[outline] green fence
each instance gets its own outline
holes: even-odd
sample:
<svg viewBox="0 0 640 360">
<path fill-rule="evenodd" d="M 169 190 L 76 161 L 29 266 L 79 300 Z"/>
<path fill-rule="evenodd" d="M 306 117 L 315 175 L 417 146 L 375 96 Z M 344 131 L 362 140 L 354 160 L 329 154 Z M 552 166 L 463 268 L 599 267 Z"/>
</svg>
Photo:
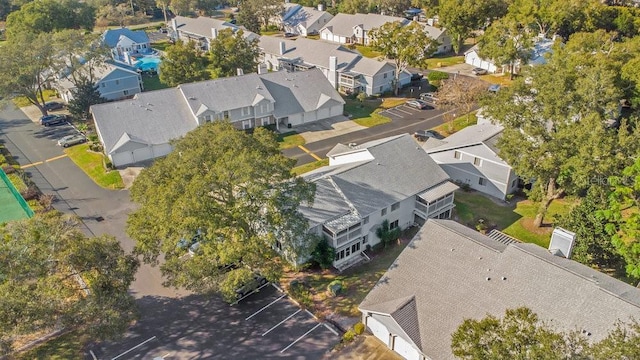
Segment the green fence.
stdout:
<svg viewBox="0 0 640 360">
<path fill-rule="evenodd" d="M 2 169 L 0 169 L 0 178 L 3 182 L 0 182 L 0 222 L 4 222 L 32 217 L 34 214 L 32 210 L 24 199 L 15 187 Z"/>
</svg>

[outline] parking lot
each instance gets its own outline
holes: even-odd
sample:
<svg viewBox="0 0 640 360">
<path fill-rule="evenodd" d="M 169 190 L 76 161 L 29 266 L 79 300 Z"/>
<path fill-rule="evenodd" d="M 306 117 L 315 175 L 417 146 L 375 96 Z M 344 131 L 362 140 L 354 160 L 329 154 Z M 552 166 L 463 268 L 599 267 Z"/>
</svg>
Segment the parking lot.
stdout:
<svg viewBox="0 0 640 360">
<path fill-rule="evenodd" d="M 89 349 L 86 359 L 190 359 L 194 358 L 235 359 L 278 358 L 320 359 L 340 341 L 340 335 L 336 329 L 329 324 L 319 321 L 309 312 L 300 308 L 281 291 L 271 284 L 266 284 L 260 291 L 249 296 L 237 304 L 231 306 L 216 298 L 208 298 L 200 296 L 191 296 L 181 299 L 170 299 L 176 304 L 156 304 L 157 299 L 141 299 L 143 312 L 161 311 L 165 314 L 146 314 L 141 322 L 133 326 L 126 339 L 113 343 L 97 345 Z M 178 311 L 182 313 L 179 321 L 171 321 L 178 316 L 171 313 Z M 184 321 L 185 313 L 189 315 L 189 321 Z M 149 301 L 148 307 L 144 305 L 145 301 Z"/>
<path fill-rule="evenodd" d="M 406 104 L 402 104 L 397 106 L 380 112 L 380 114 L 388 117 L 392 119 L 392 121 L 396 122 L 400 125 L 408 124 L 408 123 L 436 118 L 444 113 L 451 112 L 440 109 L 432 103 L 428 102 L 430 107 L 426 109 L 417 109 Z"/>
</svg>

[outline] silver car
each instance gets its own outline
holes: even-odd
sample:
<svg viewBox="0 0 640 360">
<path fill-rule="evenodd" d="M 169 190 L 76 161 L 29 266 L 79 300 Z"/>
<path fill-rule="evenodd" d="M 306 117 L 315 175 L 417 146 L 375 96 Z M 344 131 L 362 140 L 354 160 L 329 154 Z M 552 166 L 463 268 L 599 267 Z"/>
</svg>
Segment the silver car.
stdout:
<svg viewBox="0 0 640 360">
<path fill-rule="evenodd" d="M 60 146 L 65 147 L 65 148 L 70 146 L 83 143 L 87 141 L 87 138 L 82 134 L 76 134 L 72 135 L 66 136 L 60 139 L 57 144 Z"/>
</svg>

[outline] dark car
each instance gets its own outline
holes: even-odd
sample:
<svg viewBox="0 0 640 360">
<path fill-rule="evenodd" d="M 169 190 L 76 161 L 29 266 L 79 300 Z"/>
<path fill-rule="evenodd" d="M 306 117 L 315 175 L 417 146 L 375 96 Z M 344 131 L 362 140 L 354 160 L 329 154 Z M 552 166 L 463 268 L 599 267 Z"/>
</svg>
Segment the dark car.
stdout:
<svg viewBox="0 0 640 360">
<path fill-rule="evenodd" d="M 414 133 L 414 137 L 418 140 L 421 141 L 425 141 L 429 138 L 432 138 L 439 139 L 443 137 L 440 134 L 433 130 L 419 130 Z"/>
<path fill-rule="evenodd" d="M 64 104 L 63 104 L 59 102 L 51 101 L 52 102 L 47 102 L 44 104 L 44 108 L 46 111 L 59 110 L 64 108 Z"/>
<path fill-rule="evenodd" d="M 255 291 L 260 287 L 268 283 L 268 280 L 264 277 L 258 274 L 254 274 L 253 278 L 246 283 L 240 286 L 236 291 L 236 295 L 237 299 L 241 299 Z"/>
<path fill-rule="evenodd" d="M 431 106 L 426 102 L 422 100 L 416 100 L 411 100 L 406 103 L 408 106 L 422 110 L 427 109 L 433 109 L 433 107 Z"/>
<path fill-rule="evenodd" d="M 62 124 L 66 122 L 67 120 L 67 116 L 65 115 L 60 115 L 56 114 L 54 115 L 47 115 L 40 118 L 40 124 L 44 126 L 49 126 L 53 125 Z"/>
<path fill-rule="evenodd" d="M 296 37 L 297 35 L 298 34 L 287 32 L 285 34 L 284 32 L 284 37 L 287 38 Z"/>
<path fill-rule="evenodd" d="M 66 148 L 67 147 L 74 145 L 83 143 L 87 141 L 87 138 L 82 134 L 76 134 L 72 135 L 69 135 L 62 138 L 57 142 L 58 145 Z"/>
<path fill-rule="evenodd" d="M 479 68 L 474 68 L 472 71 L 473 74 L 476 75 L 485 75 L 489 72 L 485 69 Z"/>
</svg>

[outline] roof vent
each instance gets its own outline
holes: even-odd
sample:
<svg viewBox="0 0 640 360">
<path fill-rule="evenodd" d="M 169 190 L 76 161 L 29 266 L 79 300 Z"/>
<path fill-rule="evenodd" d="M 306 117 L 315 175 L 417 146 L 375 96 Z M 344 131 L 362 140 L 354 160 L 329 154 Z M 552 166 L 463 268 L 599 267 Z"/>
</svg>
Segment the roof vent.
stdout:
<svg viewBox="0 0 640 360">
<path fill-rule="evenodd" d="M 451 248 L 452 253 L 455 249 L 453 248 Z"/>
<path fill-rule="evenodd" d="M 489 281 L 492 279 L 490 277 L 486 277 L 486 280 Z"/>
<path fill-rule="evenodd" d="M 502 279 L 503 281 L 507 279 L 507 278 L 503 276 Z"/>
<path fill-rule="evenodd" d="M 196 98 L 194 97 L 189 97 L 189 100 L 196 100 Z"/>
</svg>

